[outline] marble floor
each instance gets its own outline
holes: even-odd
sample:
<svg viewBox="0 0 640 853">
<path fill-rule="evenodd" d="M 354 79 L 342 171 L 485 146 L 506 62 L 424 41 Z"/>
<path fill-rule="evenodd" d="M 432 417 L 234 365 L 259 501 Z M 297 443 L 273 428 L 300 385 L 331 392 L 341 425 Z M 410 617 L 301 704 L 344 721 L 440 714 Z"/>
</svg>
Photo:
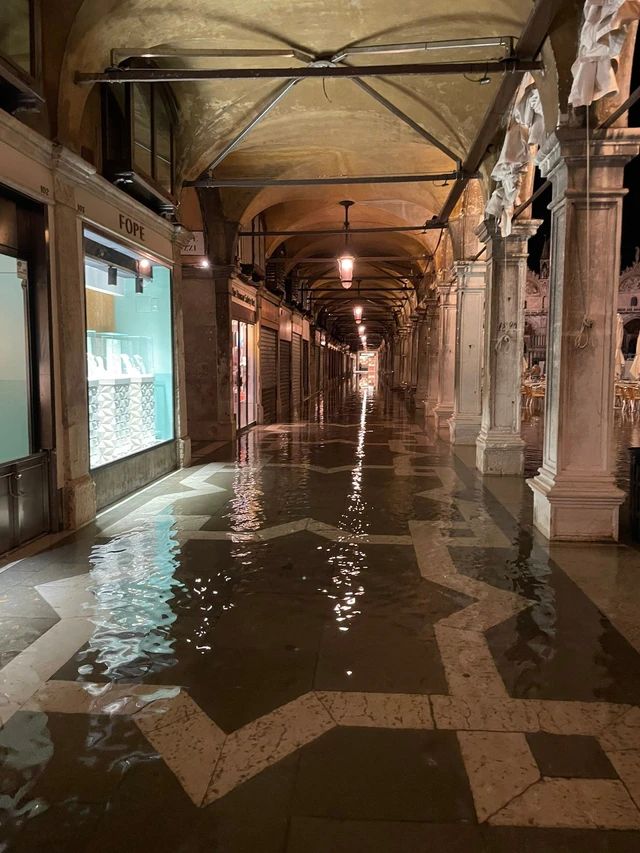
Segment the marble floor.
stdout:
<svg viewBox="0 0 640 853">
<path fill-rule="evenodd" d="M 101 515 L 95 523 L 0 571 L 0 851 L 12 853 L 344 853 L 513 853 L 636 853 L 640 848 L 640 554 L 630 545 L 549 545 L 532 530 L 530 489 L 519 478 L 478 478 L 471 449 L 456 452 L 412 419 L 398 396 L 346 388 L 313 404 L 305 422 L 252 429 L 232 445 L 198 444 L 193 468 L 173 474 Z"/>
</svg>

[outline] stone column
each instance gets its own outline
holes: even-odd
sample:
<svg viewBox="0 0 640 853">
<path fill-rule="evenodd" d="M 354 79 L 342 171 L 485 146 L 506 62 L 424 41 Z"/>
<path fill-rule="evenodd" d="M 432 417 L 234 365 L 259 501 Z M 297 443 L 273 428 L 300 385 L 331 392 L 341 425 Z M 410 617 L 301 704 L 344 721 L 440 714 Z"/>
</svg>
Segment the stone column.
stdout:
<svg viewBox="0 0 640 853">
<path fill-rule="evenodd" d="M 191 442 L 188 432 L 184 336 L 183 315 L 182 272 L 182 247 L 188 242 L 189 232 L 181 226 L 174 226 L 173 255 L 174 265 L 172 278 L 174 361 L 174 396 L 176 435 L 179 463 L 181 467 L 188 467 L 191 463 Z"/>
<path fill-rule="evenodd" d="M 392 380 L 392 388 L 399 388 L 402 381 L 401 367 L 402 369 L 402 345 L 400 332 L 398 329 L 393 336 L 392 344 L 393 348 L 392 353 L 392 369 L 393 373 Z"/>
<path fill-rule="evenodd" d="M 524 305 L 528 251 L 528 240 L 538 229 L 540 220 L 514 221 L 511 235 L 505 238 L 501 237 L 496 221 L 492 219 L 481 224 L 476 232 L 487 247 L 487 259 L 483 394 L 481 430 L 476 443 L 476 466 L 482 474 L 522 475 L 524 466 L 524 442 L 521 437 L 521 404 L 522 358 L 524 346 Z"/>
<path fill-rule="evenodd" d="M 457 296 L 455 284 L 449 281 L 438 285 L 440 303 L 438 344 L 439 362 L 437 403 L 433 411 L 437 431 L 445 428 L 453 413 L 454 405 L 454 392 Z"/>
<path fill-rule="evenodd" d="M 429 330 L 427 316 L 427 307 L 424 305 L 417 308 L 417 335 L 416 364 L 417 380 L 416 385 L 415 404 L 417 409 L 424 409 L 428 393 L 429 375 Z"/>
<path fill-rule="evenodd" d="M 185 334 L 185 363 L 189 432 L 192 440 L 231 440 L 235 434 L 235 420 L 233 408 L 231 365 L 232 353 L 231 305 L 233 265 L 211 266 L 208 270 L 189 265 L 184 265 L 182 287 L 184 310 L 183 315 Z"/>
<path fill-rule="evenodd" d="M 53 239 L 51 247 L 55 253 L 57 274 L 55 285 L 55 320 L 57 328 L 57 349 L 54 355 L 57 365 L 58 393 L 56 397 L 60 410 L 58 421 L 60 428 L 57 440 L 58 464 L 58 485 L 62 490 L 62 520 L 64 529 L 75 529 L 94 518 L 96 513 L 95 485 L 90 474 L 89 419 L 86 367 L 84 257 L 81 223 L 78 219 L 73 182 L 56 172 L 54 178 L 55 205 L 53 209 Z"/>
<path fill-rule="evenodd" d="M 427 300 L 428 357 L 428 378 L 427 382 L 428 390 L 425 400 L 425 412 L 428 414 L 432 413 L 437 404 L 439 389 L 439 306 L 437 298 Z"/>
<path fill-rule="evenodd" d="M 410 325 L 406 325 L 400 330 L 401 340 L 401 383 L 404 385 L 408 385 L 410 381 Z"/>
<path fill-rule="evenodd" d="M 410 374 L 409 383 L 411 388 L 415 390 L 417 388 L 418 376 L 419 324 L 419 318 L 417 313 L 413 313 L 411 317 L 410 344 Z"/>
<path fill-rule="evenodd" d="M 456 316 L 456 338 L 454 384 L 454 411 L 449 423 L 451 443 L 463 445 L 474 445 L 480 431 L 482 403 L 483 326 L 486 262 L 459 261 L 454 263 L 454 270 L 456 274 L 458 300 Z"/>
<path fill-rule="evenodd" d="M 618 536 L 618 514 L 625 494 L 615 487 L 613 457 L 615 340 L 620 251 L 624 166 L 640 151 L 640 132 L 635 129 L 617 129 L 599 133 L 590 145 L 590 203 L 587 207 L 587 167 L 585 130 L 561 128 L 547 140 L 539 156 L 541 171 L 553 184 L 550 295 L 543 465 L 538 475 L 529 482 L 534 494 L 534 524 L 551 540 L 616 540 Z"/>
</svg>

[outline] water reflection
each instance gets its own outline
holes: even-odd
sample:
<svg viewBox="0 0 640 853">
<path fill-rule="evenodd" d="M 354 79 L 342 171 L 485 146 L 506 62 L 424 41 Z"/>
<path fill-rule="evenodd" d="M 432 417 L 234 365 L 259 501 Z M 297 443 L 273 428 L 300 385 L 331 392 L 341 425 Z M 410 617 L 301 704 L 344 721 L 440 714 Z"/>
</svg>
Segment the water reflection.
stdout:
<svg viewBox="0 0 640 853">
<path fill-rule="evenodd" d="M 95 598 L 95 607 L 91 618 L 95 626 L 86 652 L 80 652 L 79 659 L 86 658 L 88 662 L 79 666 L 79 673 L 90 678 L 94 673 L 94 662 L 100 665 L 105 676 L 110 680 L 134 678 L 172 666 L 175 662 L 172 627 L 177 618 L 171 603 L 184 587 L 175 577 L 179 547 L 173 530 L 174 520 L 169 516 L 159 518 L 144 527 L 93 548 L 91 555 L 90 590 Z"/>
<path fill-rule="evenodd" d="M 327 548 L 331 555 L 328 561 L 334 570 L 332 578 L 332 591 L 324 590 L 330 600 L 335 602 L 333 606 L 334 617 L 340 631 L 348 631 L 354 619 L 361 614 L 357 600 L 366 593 L 360 578 L 361 572 L 367 568 L 367 555 L 358 544 L 339 540 L 338 544 Z M 367 432 L 367 415 L 370 408 L 371 390 L 366 386 L 361 392 L 361 406 L 355 453 L 356 463 L 351 476 L 351 487 L 347 499 L 346 509 L 338 523 L 338 527 L 345 532 L 345 539 L 353 535 L 361 535 L 367 533 L 370 524 L 365 522 L 363 517 L 367 505 L 363 497 L 363 468 L 365 457 L 365 440 Z"/>
</svg>

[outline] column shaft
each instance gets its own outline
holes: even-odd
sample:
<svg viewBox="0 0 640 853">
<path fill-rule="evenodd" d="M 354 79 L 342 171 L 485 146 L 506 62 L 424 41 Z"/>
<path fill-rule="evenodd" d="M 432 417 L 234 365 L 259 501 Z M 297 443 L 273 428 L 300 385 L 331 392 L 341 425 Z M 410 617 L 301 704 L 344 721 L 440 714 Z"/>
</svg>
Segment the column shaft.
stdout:
<svg viewBox="0 0 640 853">
<path fill-rule="evenodd" d="M 438 430 L 445 428 L 453 413 L 454 405 L 454 387 L 455 365 L 457 295 L 455 286 L 450 281 L 438 286 L 440 297 L 439 328 L 439 337 L 438 350 L 439 354 L 438 389 L 437 404 L 433 411 L 436 426 Z"/>
<path fill-rule="evenodd" d="M 540 157 L 542 175 L 548 176 L 553 184 L 550 300 L 543 465 L 537 477 L 529 481 L 534 493 L 534 524 L 551 540 L 616 540 L 618 536 L 618 514 L 625 494 L 615 487 L 613 447 L 614 414 L 613 410 L 617 296 L 619 271 L 624 165 L 640 151 L 639 131 L 618 129 L 600 135 L 591 142 L 588 164 L 585 130 L 561 128 L 546 143 Z M 591 172 L 589 205 L 587 201 L 587 164 Z"/>
<path fill-rule="evenodd" d="M 535 233 L 540 224 L 539 220 L 515 221 L 510 237 L 501 237 L 494 219 L 479 225 L 478 234 L 487 247 L 487 263 L 485 315 L 484 379 L 481 429 L 476 444 L 476 466 L 482 474 L 522 475 L 524 468 L 524 442 L 521 437 L 521 404 L 522 358 L 524 343 L 524 305 L 529 237 Z"/>
<path fill-rule="evenodd" d="M 458 299 L 456 317 L 456 340 L 454 382 L 454 411 L 449 423 L 451 443 L 474 446 L 480 430 L 482 406 L 482 391 L 483 325 L 486 263 L 482 262 L 456 262 L 453 267 L 456 273 Z"/>
</svg>

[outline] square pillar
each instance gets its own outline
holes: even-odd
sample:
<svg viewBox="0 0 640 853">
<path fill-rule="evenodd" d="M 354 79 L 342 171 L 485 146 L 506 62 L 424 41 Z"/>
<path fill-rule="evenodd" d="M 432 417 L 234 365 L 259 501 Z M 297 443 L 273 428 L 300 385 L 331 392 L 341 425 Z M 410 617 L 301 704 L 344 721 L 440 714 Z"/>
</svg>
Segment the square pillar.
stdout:
<svg viewBox="0 0 640 853">
<path fill-rule="evenodd" d="M 437 404 L 439 383 L 439 306 L 437 298 L 427 300 L 427 316 L 426 321 L 428 338 L 427 393 L 424 401 L 426 414 L 432 413 Z"/>
<path fill-rule="evenodd" d="M 640 151 L 640 133 L 634 129 L 616 129 L 601 133 L 589 143 L 590 199 L 587 205 L 587 147 L 585 129 L 559 128 L 547 141 L 538 156 L 542 175 L 549 177 L 553 185 L 550 296 L 543 464 L 537 476 L 528 482 L 534 492 L 534 524 L 551 540 L 585 541 L 617 540 L 619 508 L 625 494 L 615 486 L 613 456 L 615 343 L 620 251 L 624 166 Z"/>
<path fill-rule="evenodd" d="M 58 469 L 58 483 L 62 491 L 62 520 L 64 529 L 75 529 L 94 518 L 96 513 L 95 486 L 90 472 L 89 415 L 86 364 L 84 256 L 82 229 L 78 219 L 73 184 L 56 173 L 54 180 L 56 203 L 52 210 L 54 239 L 52 248 L 55 253 L 57 275 L 55 286 L 55 315 L 58 334 L 56 351 L 60 429 L 57 441 Z"/>
<path fill-rule="evenodd" d="M 484 372 L 481 428 L 476 443 L 476 465 L 481 474 L 522 475 L 524 470 L 524 442 L 521 436 L 521 405 L 522 359 L 524 347 L 524 306 L 529 238 L 537 231 L 541 220 L 514 221 L 511 236 L 501 237 L 496 221 L 492 219 L 482 223 L 476 231 L 487 247 L 487 264 L 485 306 Z"/>
<path fill-rule="evenodd" d="M 480 429 L 482 406 L 482 380 L 483 328 L 486 262 L 455 262 L 454 267 L 457 279 L 458 302 L 456 316 L 456 341 L 454 375 L 454 412 L 449 422 L 451 443 L 463 445 L 475 445 Z"/>
<path fill-rule="evenodd" d="M 438 337 L 439 366 L 438 371 L 438 389 L 437 402 L 433 410 L 435 425 L 438 431 L 447 427 L 454 410 L 454 388 L 455 366 L 457 297 L 456 286 L 451 282 L 445 282 L 438 285 L 440 303 Z"/>
<path fill-rule="evenodd" d="M 417 338 L 416 361 L 416 372 L 417 376 L 415 402 L 416 408 L 421 409 L 425 408 L 425 403 L 428 392 L 428 381 L 429 377 L 428 364 L 429 340 L 427 317 L 427 310 L 426 306 L 421 306 L 417 308 Z"/>
<path fill-rule="evenodd" d="M 200 441 L 231 440 L 235 435 L 235 423 L 231 367 L 232 357 L 232 332 L 231 319 L 232 275 L 234 267 L 212 267 L 207 269 L 184 265 L 182 272 L 182 283 L 186 394 L 190 439 Z"/>
</svg>

